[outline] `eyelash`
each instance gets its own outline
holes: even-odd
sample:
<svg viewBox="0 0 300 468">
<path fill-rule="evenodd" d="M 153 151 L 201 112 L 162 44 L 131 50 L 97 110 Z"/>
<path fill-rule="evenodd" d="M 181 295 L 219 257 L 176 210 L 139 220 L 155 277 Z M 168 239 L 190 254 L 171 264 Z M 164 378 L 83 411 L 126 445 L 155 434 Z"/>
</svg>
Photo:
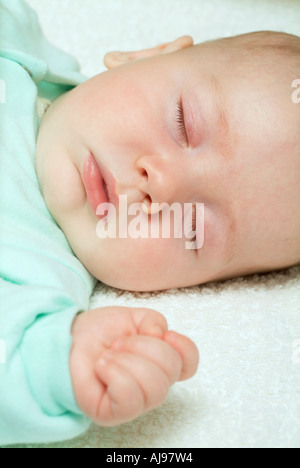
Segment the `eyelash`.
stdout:
<svg viewBox="0 0 300 468">
<path fill-rule="evenodd" d="M 184 115 L 182 102 L 182 98 L 181 97 L 177 99 L 177 114 L 176 121 L 178 124 L 178 132 L 180 136 L 180 140 L 185 142 L 187 145 L 188 141 L 184 119 Z"/>
</svg>

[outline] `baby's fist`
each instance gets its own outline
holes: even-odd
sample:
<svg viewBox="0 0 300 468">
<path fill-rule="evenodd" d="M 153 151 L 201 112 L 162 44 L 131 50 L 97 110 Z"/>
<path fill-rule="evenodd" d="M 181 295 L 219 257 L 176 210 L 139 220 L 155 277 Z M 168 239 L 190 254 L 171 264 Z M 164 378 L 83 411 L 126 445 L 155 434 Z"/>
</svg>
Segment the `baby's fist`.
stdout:
<svg viewBox="0 0 300 468">
<path fill-rule="evenodd" d="M 164 317 L 156 311 L 149 309 L 118 307 L 107 307 L 100 309 L 96 309 L 83 313 L 76 317 L 72 328 L 73 344 L 70 356 L 70 366 L 75 396 L 79 406 L 85 414 L 97 424 L 109 426 L 119 424 L 135 418 L 145 412 L 160 405 L 166 399 L 170 386 L 178 380 L 183 380 L 190 377 L 196 372 L 199 358 L 196 346 L 187 338 L 174 332 L 168 331 L 167 323 Z"/>
</svg>

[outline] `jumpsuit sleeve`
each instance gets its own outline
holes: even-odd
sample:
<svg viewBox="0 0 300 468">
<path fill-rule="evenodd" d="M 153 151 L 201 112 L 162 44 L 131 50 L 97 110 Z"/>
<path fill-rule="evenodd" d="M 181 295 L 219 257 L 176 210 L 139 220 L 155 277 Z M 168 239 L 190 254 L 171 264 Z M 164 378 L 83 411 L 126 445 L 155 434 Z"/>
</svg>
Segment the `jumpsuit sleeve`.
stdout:
<svg viewBox="0 0 300 468">
<path fill-rule="evenodd" d="M 58 289 L 16 285 L 0 279 L 0 337 L 2 345 L 2 359 L 0 363 L 0 445 L 22 443 L 44 443 L 69 439 L 77 436 L 88 428 L 90 421 L 81 412 L 77 406 L 74 396 L 69 368 L 69 355 L 72 342 L 70 330 L 75 315 L 81 311 L 68 294 Z"/>
</svg>

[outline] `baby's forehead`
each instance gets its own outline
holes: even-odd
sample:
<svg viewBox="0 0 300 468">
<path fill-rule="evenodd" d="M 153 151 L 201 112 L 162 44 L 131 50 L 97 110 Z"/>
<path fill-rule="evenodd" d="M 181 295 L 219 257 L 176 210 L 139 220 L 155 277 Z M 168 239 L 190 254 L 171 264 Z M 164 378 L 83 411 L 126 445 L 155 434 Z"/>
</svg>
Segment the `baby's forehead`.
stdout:
<svg viewBox="0 0 300 468">
<path fill-rule="evenodd" d="M 273 65 L 272 72 L 276 71 L 276 67 L 280 69 L 294 67 L 299 71 L 300 65 L 300 37 L 285 33 L 270 31 L 258 31 L 256 32 L 248 33 L 230 37 L 217 39 L 197 44 L 194 46 L 196 54 L 198 46 L 198 52 L 205 49 L 214 54 L 221 53 L 223 54 L 230 53 L 231 57 L 237 56 L 242 63 L 248 62 L 248 63 L 263 59 L 267 59 L 272 60 Z"/>
</svg>

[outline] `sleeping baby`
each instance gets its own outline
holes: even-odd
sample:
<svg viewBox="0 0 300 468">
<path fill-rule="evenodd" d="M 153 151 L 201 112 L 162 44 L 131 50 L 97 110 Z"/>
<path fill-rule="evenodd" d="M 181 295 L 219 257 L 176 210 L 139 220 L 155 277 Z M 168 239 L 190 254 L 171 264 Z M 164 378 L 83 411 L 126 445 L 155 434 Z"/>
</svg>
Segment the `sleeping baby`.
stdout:
<svg viewBox="0 0 300 468">
<path fill-rule="evenodd" d="M 35 13 L 21 0 L 0 0 L 0 77 L 5 94 L 0 104 L 1 127 L 0 248 L 0 339 L 5 343 L 6 359 L 0 366 L 0 441 L 2 445 L 23 442 L 51 442 L 75 437 L 87 429 L 91 421 L 102 426 L 117 425 L 131 420 L 160 405 L 174 382 L 192 377 L 197 369 L 199 357 L 195 344 L 186 337 L 169 329 L 163 315 L 151 309 L 115 306 L 89 310 L 89 300 L 97 280 L 117 288 L 133 291 L 153 291 L 223 280 L 241 275 L 287 268 L 300 263 L 300 108 L 292 97 L 300 66 L 300 38 L 283 33 L 259 32 L 194 45 L 189 35 L 147 50 L 127 53 L 111 52 L 105 56 L 104 62 L 108 70 L 89 79 L 82 75 L 75 59 L 51 45 L 42 34 Z M 117 227 L 118 235 L 109 235 L 111 226 Z M 167 223 L 169 235 L 161 235 Z"/>
</svg>

